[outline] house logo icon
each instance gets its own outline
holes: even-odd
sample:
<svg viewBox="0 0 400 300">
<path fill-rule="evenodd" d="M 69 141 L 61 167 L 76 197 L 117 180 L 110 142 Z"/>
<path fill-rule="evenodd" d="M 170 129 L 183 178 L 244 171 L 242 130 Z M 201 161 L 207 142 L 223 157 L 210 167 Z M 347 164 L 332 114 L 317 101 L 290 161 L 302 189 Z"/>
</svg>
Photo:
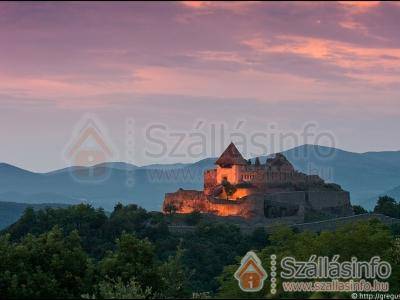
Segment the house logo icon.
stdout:
<svg viewBox="0 0 400 300">
<path fill-rule="evenodd" d="M 263 288 L 264 282 L 267 277 L 267 273 L 262 266 L 261 261 L 258 257 L 253 251 L 249 251 L 241 260 L 241 265 L 235 273 L 234 276 L 238 281 L 239 286 L 243 291 L 248 292 L 255 292 L 259 291 Z"/>
<path fill-rule="evenodd" d="M 73 135 L 73 138 L 70 142 L 66 152 L 65 156 L 70 166 L 71 175 L 77 180 L 84 181 L 99 181 L 107 179 L 111 169 L 102 164 L 111 161 L 114 157 L 114 152 L 111 144 L 100 127 L 100 123 L 93 117 L 85 117 L 78 128 Z"/>
</svg>

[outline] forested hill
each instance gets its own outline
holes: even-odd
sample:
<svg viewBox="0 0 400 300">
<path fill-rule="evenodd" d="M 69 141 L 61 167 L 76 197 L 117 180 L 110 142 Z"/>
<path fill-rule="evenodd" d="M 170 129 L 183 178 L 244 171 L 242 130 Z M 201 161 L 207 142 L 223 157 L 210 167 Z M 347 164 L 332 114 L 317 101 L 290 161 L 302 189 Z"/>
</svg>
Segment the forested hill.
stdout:
<svg viewBox="0 0 400 300">
<path fill-rule="evenodd" d="M 18 203 L 10 202 L 4 202 L 0 201 L 0 230 L 13 223 L 17 221 L 21 217 L 25 210 L 29 207 L 33 208 L 35 210 L 40 210 L 48 208 L 65 207 L 69 206 L 66 204 L 47 203 L 39 204 Z"/>
<path fill-rule="evenodd" d="M 348 225 L 333 232 L 314 233 L 308 232 L 298 233 L 287 227 L 282 227 L 269 234 L 262 229 L 255 229 L 251 234 L 243 234 L 237 226 L 225 223 L 211 223 L 203 219 L 202 215 L 194 213 L 183 217 L 183 221 L 195 227 L 195 231 L 178 235 L 170 232 L 168 226 L 177 216 L 147 211 L 135 205 L 124 206 L 118 203 L 110 215 L 89 205 L 82 204 L 65 208 L 36 211 L 29 207 L 18 221 L 0 234 L 0 294 L 6 298 L 40 298 L 44 297 L 67 298 L 187 298 L 198 297 L 245 298 L 249 295 L 240 290 L 233 275 L 239 266 L 240 259 L 249 250 L 255 250 L 265 266 L 270 265 L 269 258 L 271 254 L 305 257 L 315 254 L 321 256 L 330 256 L 337 254 L 344 259 L 357 258 L 367 260 L 376 255 L 391 263 L 393 269 L 392 276 L 388 279 L 392 294 L 400 293 L 400 248 L 396 237 L 400 232 L 399 226 L 390 228 L 375 220 Z M 384 199 L 379 201 L 383 209 L 390 209 L 389 205 L 399 205 L 390 199 Z M 265 299 L 269 293 L 268 284 L 264 289 L 252 296 Z M 331 292 L 327 297 L 343 298 L 349 295 Z M 277 296 L 284 298 L 292 296 L 279 290 Z M 302 297 L 312 297 L 310 293 Z"/>
</svg>

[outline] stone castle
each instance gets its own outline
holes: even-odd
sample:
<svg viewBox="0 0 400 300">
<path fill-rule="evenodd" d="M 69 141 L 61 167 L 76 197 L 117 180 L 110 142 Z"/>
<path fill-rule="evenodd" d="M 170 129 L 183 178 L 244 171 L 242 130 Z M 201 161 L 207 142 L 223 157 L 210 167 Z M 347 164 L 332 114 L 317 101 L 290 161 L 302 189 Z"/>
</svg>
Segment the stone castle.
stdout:
<svg viewBox="0 0 400 300">
<path fill-rule="evenodd" d="M 232 142 L 216 161 L 216 168 L 204 171 L 204 191 L 178 189 L 175 193 L 166 193 L 163 205 L 164 214 L 173 212 L 187 214 L 195 211 L 225 217 L 237 217 L 258 222 L 266 222 L 277 219 L 295 222 L 303 222 L 307 214 L 319 214 L 333 217 L 348 216 L 353 214 L 348 192 L 341 189 L 339 185 L 324 182 L 318 175 L 309 175 L 296 171 L 293 166 L 282 153 L 277 153 L 273 158 L 268 158 L 265 164 L 261 164 L 257 157 L 254 164 L 250 160 L 246 161 Z"/>
</svg>

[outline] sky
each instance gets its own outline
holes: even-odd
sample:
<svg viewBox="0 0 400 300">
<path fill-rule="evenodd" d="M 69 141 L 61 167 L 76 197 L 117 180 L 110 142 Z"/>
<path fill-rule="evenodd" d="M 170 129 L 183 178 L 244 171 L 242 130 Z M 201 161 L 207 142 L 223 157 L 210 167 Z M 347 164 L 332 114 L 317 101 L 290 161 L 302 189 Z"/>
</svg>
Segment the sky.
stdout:
<svg viewBox="0 0 400 300">
<path fill-rule="evenodd" d="M 185 1 L 162 3 L 91 2 L 73 3 L 27 2 L 23 3 L 5 2 L 0 5 L 0 161 L 35 171 L 43 172 L 66 166 L 65 152 L 86 119 L 93 119 L 114 151 L 113 160 L 126 161 L 141 165 L 156 163 L 189 162 L 216 155 L 233 139 L 227 132 L 239 132 L 249 138 L 258 133 L 300 134 L 307 124 L 315 124 L 316 132 L 334 138 L 308 141 L 356 152 L 391 150 L 400 150 L 400 3 L 392 2 L 234 2 Z M 285 149 L 301 144 L 301 140 L 285 141 L 274 147 L 271 138 L 263 140 L 269 150 L 251 145 L 247 157 Z M 195 132 L 205 134 L 206 150 L 189 155 Z M 216 149 L 212 149 L 213 139 L 209 129 L 212 124 L 224 126 L 227 131 L 221 132 Z M 151 130 L 166 143 L 166 150 L 147 134 Z M 172 155 L 175 147 L 181 155 Z M 178 144 L 179 135 L 186 137 Z"/>
</svg>

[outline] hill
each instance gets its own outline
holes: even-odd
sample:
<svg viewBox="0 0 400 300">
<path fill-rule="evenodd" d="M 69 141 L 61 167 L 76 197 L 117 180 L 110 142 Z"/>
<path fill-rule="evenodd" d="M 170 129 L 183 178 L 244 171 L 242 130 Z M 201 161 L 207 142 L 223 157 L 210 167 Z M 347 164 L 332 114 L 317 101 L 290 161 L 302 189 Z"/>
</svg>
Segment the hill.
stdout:
<svg viewBox="0 0 400 300">
<path fill-rule="evenodd" d="M 98 207 L 100 206 L 107 210 L 112 210 L 116 202 L 120 202 L 124 204 L 135 203 L 149 210 L 160 210 L 165 192 L 175 192 L 178 188 L 191 189 L 203 189 L 203 171 L 214 167 L 215 158 L 207 158 L 191 164 L 154 165 L 139 167 L 121 162 L 115 163 L 106 163 L 95 167 L 94 172 L 106 170 L 110 175 L 105 181 L 97 183 L 78 181 L 70 174 L 75 170 L 86 168 L 78 167 L 66 168 L 47 173 L 34 173 L 5 164 L 0 164 L 0 201 L 24 202 L 32 204 L 45 203 L 61 203 L 76 204 L 82 202 L 86 202 Z M 338 183 L 346 190 L 350 191 L 352 203 L 362 205 L 369 209 L 373 208 L 376 197 L 400 185 L 400 151 L 394 151 L 355 153 L 333 148 L 311 145 L 304 145 L 283 152 L 297 169 L 308 174 L 318 174 L 327 181 Z M 265 161 L 267 157 L 261 157 L 261 162 Z"/>
<path fill-rule="evenodd" d="M 332 148 L 310 145 L 306 145 L 286 151 L 285 154 L 289 160 L 293 163 L 296 168 L 306 173 L 316 173 L 329 182 L 334 182 L 341 185 L 344 189 L 350 191 L 352 203 L 362 205 L 369 209 L 373 208 L 378 195 L 384 193 L 400 184 L 400 151 L 390 152 L 377 152 L 355 153 Z M 322 153 L 332 153 L 328 157 L 324 158 Z"/>
<path fill-rule="evenodd" d="M 31 207 L 35 210 L 39 210 L 44 209 L 48 207 L 56 208 L 57 207 L 63 208 L 69 206 L 65 204 L 56 204 L 52 203 L 36 204 L 18 203 L 10 202 L 0 202 L 0 230 L 5 228 L 11 224 L 17 221 L 22 215 L 26 209 L 26 208 Z"/>
</svg>

